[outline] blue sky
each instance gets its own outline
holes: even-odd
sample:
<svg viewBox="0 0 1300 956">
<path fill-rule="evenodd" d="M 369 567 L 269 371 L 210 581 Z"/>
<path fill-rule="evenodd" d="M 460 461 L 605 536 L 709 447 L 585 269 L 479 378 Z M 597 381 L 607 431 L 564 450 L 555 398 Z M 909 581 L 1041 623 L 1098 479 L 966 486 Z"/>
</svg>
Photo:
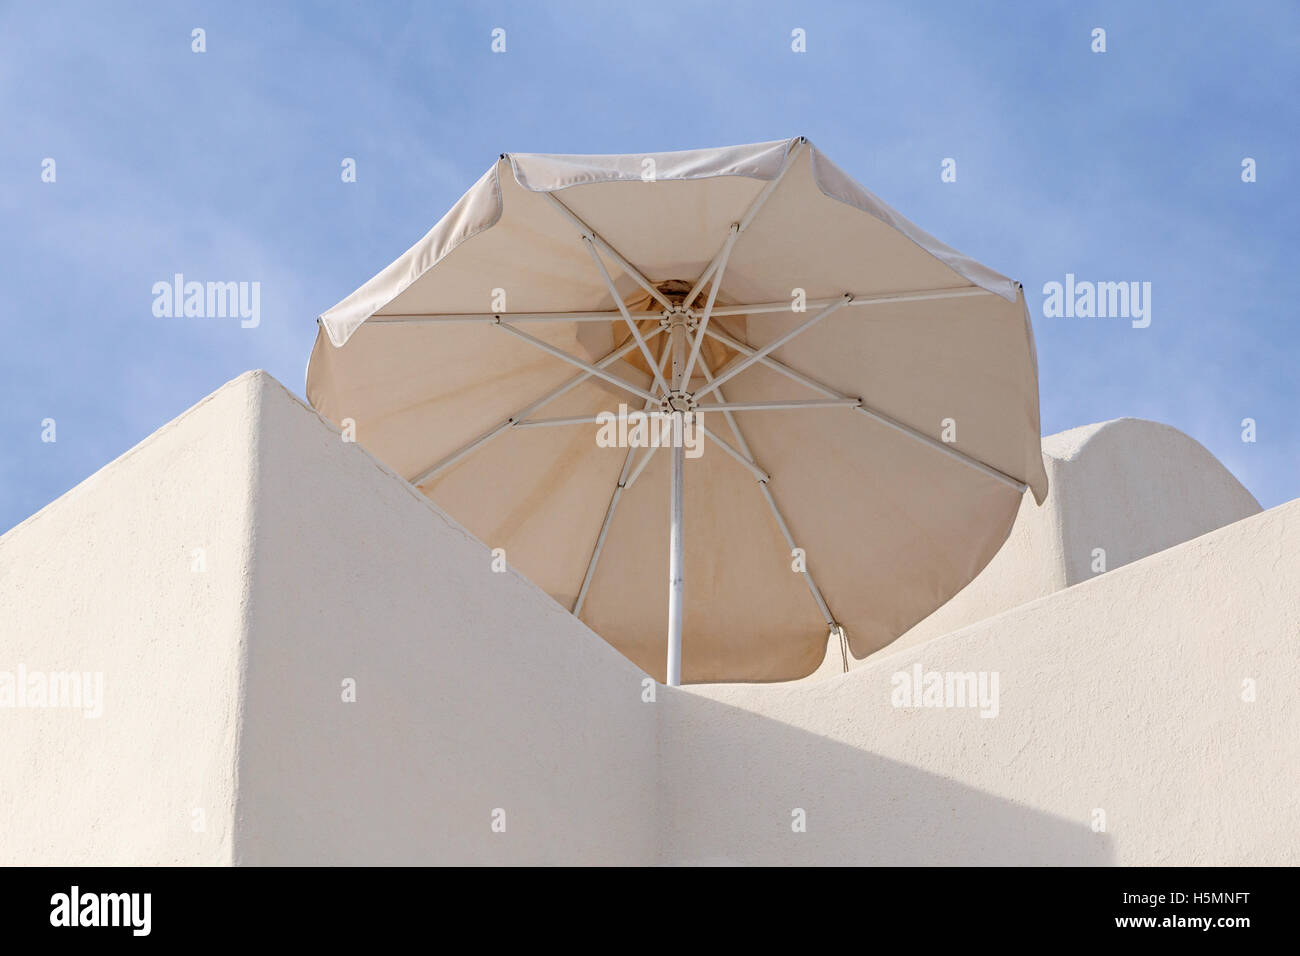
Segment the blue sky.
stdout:
<svg viewBox="0 0 1300 956">
<path fill-rule="evenodd" d="M 6 346 L 0 352 L 0 531 L 18 523 L 243 370 L 263 367 L 300 394 L 317 315 L 381 269 L 424 233 L 503 151 L 642 152 L 807 136 L 864 185 L 939 238 L 1025 284 L 1035 319 L 1044 433 L 1125 415 L 1157 419 L 1182 429 L 1213 451 L 1267 507 L 1300 496 L 1297 161 L 1300 7 L 1289 0 L 1248 4 L 1115 3 L 531 3 L 8 3 L 0 8 L 0 318 Z M 261 325 L 243 330 L 236 320 L 154 318 L 152 285 L 178 272 L 195 279 L 261 282 Z M 1143 330 L 1122 319 L 1043 318 L 1041 288 L 1070 274 L 1093 281 L 1150 281 L 1153 322 Z M 342 158 L 357 159 L 358 182 L 340 182 Z M 940 182 L 940 161 L 957 159 L 957 183 Z M 1241 182 L 1242 158 L 1257 160 L 1258 182 Z M 1090 52 L 1093 28 L 1107 30 L 1107 53 Z M 507 53 L 490 52 L 494 27 L 506 29 Z M 793 28 L 806 30 L 807 53 L 790 51 Z M 1240 440 L 1245 417 L 1257 420 L 1257 442 Z M 191 52 L 193 28 L 206 30 L 206 53 Z M 40 441 L 45 418 L 56 420 L 57 442 Z M 56 160 L 56 182 L 41 182 L 44 158 Z"/>
</svg>

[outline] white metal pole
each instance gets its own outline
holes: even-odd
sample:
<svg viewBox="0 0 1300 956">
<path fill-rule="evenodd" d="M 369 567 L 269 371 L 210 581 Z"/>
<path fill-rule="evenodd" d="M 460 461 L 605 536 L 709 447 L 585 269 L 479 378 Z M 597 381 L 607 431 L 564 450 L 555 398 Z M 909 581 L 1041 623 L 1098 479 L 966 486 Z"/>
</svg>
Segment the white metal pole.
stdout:
<svg viewBox="0 0 1300 956">
<path fill-rule="evenodd" d="M 683 618 L 684 576 L 683 504 L 684 464 L 684 420 L 681 412 L 676 412 L 674 419 L 670 490 L 670 530 L 669 611 L 667 654 L 667 686 L 680 686 Z M 672 350 L 672 382 L 675 393 L 684 391 L 688 384 L 684 379 L 687 359 L 687 339 L 683 315 L 675 315 L 670 332 L 670 346 Z"/>
<path fill-rule="evenodd" d="M 667 685 L 675 687 L 681 683 L 681 661 L 684 587 L 683 564 L 683 504 L 684 448 L 680 441 L 672 447 L 670 555 L 669 622 L 667 658 Z"/>
</svg>

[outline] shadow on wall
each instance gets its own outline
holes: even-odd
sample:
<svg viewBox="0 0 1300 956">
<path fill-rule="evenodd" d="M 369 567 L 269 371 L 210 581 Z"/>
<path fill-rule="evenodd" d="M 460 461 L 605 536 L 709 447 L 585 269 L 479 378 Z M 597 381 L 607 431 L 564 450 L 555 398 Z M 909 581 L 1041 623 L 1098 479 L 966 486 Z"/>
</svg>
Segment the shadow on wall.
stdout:
<svg viewBox="0 0 1300 956">
<path fill-rule="evenodd" d="M 660 862 L 668 864 L 807 865 L 1049 865 L 1102 866 L 1114 864 L 1113 836 L 1094 832 L 1089 825 L 1042 812 L 928 772 L 690 692 L 660 688 L 665 727 L 660 736 Z M 806 811 L 806 832 L 792 830 L 794 808 Z"/>
</svg>

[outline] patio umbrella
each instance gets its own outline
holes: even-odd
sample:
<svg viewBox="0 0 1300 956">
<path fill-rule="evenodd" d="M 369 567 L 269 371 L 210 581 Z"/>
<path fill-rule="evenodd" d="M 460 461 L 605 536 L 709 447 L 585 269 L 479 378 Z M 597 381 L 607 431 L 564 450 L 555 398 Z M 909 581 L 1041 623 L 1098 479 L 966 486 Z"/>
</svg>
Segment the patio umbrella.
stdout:
<svg viewBox="0 0 1300 956">
<path fill-rule="evenodd" d="M 951 597 L 981 570 L 1006 539 L 1027 487 L 1040 504 L 1048 490 L 1040 453 L 1036 357 L 1022 287 L 932 238 L 859 186 L 803 137 L 725 148 L 617 156 L 505 154 L 419 242 L 362 287 L 322 315 L 307 375 L 307 398 L 327 419 L 355 427 L 357 439 L 645 671 L 665 681 L 780 681 L 806 676 L 820 665 L 831 637 L 859 658 L 887 644 Z M 680 432 L 655 431 L 669 447 L 635 447 L 637 412 L 657 413 Z M 609 441 L 621 405 L 628 442 Z"/>
</svg>

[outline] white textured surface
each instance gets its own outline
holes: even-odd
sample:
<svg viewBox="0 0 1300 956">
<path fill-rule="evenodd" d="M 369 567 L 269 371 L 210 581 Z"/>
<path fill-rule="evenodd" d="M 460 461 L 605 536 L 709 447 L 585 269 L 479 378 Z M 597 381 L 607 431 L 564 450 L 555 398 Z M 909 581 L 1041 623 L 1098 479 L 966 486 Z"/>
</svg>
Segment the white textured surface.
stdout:
<svg viewBox="0 0 1300 956">
<path fill-rule="evenodd" d="M 1300 501 L 1295 501 L 929 643 L 882 655 L 836 679 L 773 686 L 733 685 L 683 690 L 662 710 L 662 790 L 664 854 L 672 860 L 708 859 L 747 863 L 1043 863 L 1155 865 L 1295 864 L 1300 861 L 1300 805 L 1295 786 L 1300 763 L 1300 710 L 1294 688 L 1300 680 L 1300 593 Z M 933 671 L 997 671 L 1000 675 L 1000 714 L 989 720 L 968 709 L 897 709 L 890 705 L 891 676 L 916 662 Z M 790 832 L 792 807 L 808 811 L 808 833 Z M 1106 833 L 1092 832 L 1093 810 L 1105 811 Z M 1243 679 L 1258 684 L 1254 703 L 1242 700 Z"/>
<path fill-rule="evenodd" d="M 774 686 L 733 685 L 658 691 L 658 703 L 641 702 L 642 673 L 523 578 L 491 572 L 488 550 L 265 375 L 253 372 L 230 384 L 0 540 L 0 668 L 104 670 L 106 710 L 98 721 L 65 711 L 0 709 L 0 863 L 1038 863 L 1298 863 L 1300 720 L 1294 689 L 1300 677 L 1300 501 L 1282 506 L 926 643 L 894 648 L 839 678 Z M 933 671 L 998 671 L 1001 713 L 985 720 L 972 710 L 895 709 L 889 677 L 916 662 Z M 1162 494 L 1172 500 L 1220 479 L 1214 460 L 1187 465 L 1186 488 Z M 206 548 L 207 572 L 190 571 L 193 548 Z M 341 702 L 341 681 L 357 680 L 357 703 Z M 791 832 L 792 809 L 807 811 L 807 833 Z M 491 832 L 491 812 L 506 810 L 506 833 Z M 1257 680 L 1257 701 L 1241 700 L 1243 679 Z M 1106 811 L 1106 833 L 1092 831 L 1094 809 Z M 205 809 L 206 830 L 194 833 L 192 809 Z"/>
<path fill-rule="evenodd" d="M 0 708 L 0 864 L 218 864 L 232 861 L 236 716 L 246 610 L 244 583 L 250 558 L 250 506 L 256 430 L 262 393 L 248 374 L 223 388 L 0 538 L 0 670 L 103 672 L 104 714 L 95 720 L 69 709 Z M 191 571 L 199 547 L 205 551 L 206 571 Z M 204 830 L 195 832 L 195 810 L 202 810 Z"/>
<path fill-rule="evenodd" d="M 244 691 L 236 863 L 605 863 L 649 857 L 654 836 L 655 706 L 641 701 L 641 672 L 517 572 L 493 573 L 488 549 L 356 445 L 342 443 L 337 432 L 268 377 L 258 382 L 269 393 L 262 425 L 247 682 Z M 356 679 L 357 702 L 341 703 L 342 679 Z M 492 811 L 505 809 L 506 832 L 492 832 Z"/>
<path fill-rule="evenodd" d="M 0 539 L 0 669 L 103 670 L 107 703 L 99 720 L 68 710 L 0 709 L 0 863 L 106 864 L 217 863 L 609 862 L 653 857 L 655 707 L 640 700 L 642 673 L 517 573 L 492 573 L 489 551 L 263 373 L 249 372 Z M 206 547 L 206 573 L 189 571 L 194 547 Z M 341 701 L 344 677 L 356 680 L 357 702 Z M 505 809 L 506 832 L 491 831 L 494 809 Z M 191 830 L 193 808 L 205 810 L 205 832 Z"/>
</svg>

